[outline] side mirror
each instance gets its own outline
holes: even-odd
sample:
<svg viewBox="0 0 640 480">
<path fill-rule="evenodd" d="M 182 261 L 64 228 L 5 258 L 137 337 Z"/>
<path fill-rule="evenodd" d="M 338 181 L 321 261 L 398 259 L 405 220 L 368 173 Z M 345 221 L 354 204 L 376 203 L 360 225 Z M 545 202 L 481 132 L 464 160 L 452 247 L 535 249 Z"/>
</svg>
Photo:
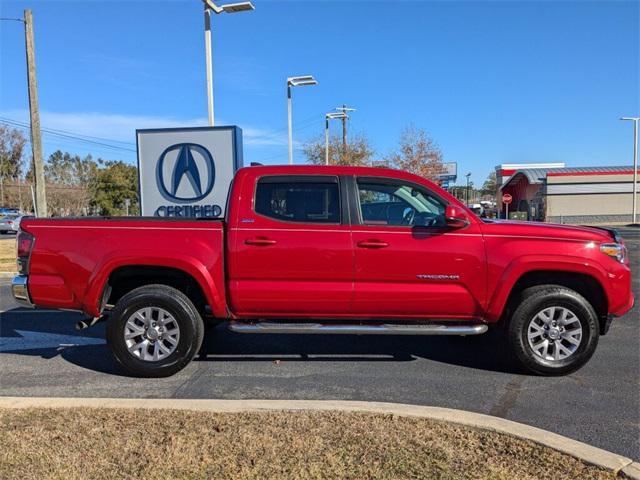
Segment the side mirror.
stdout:
<svg viewBox="0 0 640 480">
<path fill-rule="evenodd" d="M 445 218 L 447 225 L 452 228 L 461 228 L 466 226 L 470 223 L 464 211 L 458 207 L 457 207 L 448 204 L 445 208 Z"/>
</svg>

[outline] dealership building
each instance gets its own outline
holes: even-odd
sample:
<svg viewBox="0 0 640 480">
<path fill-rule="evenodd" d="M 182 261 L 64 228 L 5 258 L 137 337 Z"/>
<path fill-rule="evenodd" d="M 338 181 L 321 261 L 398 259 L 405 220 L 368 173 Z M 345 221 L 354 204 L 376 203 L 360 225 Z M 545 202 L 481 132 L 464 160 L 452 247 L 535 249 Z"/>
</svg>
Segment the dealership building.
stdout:
<svg viewBox="0 0 640 480">
<path fill-rule="evenodd" d="M 508 193 L 514 198 L 509 206 L 509 216 L 524 219 L 560 223 L 583 224 L 614 223 L 631 223 L 632 217 L 633 168 L 628 166 L 584 167 L 567 167 L 562 163 L 504 164 L 496 166 L 497 193 L 498 209 L 504 219 L 507 207 L 501 203 L 502 195 Z"/>
</svg>

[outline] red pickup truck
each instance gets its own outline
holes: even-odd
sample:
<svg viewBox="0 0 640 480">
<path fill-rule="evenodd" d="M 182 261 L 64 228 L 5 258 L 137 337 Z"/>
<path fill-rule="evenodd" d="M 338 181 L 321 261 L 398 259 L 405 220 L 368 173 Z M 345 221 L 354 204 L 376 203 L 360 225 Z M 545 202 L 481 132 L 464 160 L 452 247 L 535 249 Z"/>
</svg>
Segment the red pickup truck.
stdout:
<svg viewBox="0 0 640 480">
<path fill-rule="evenodd" d="M 576 370 L 588 361 L 613 317 L 625 314 L 632 306 L 631 277 L 626 248 L 616 232 L 607 229 L 479 219 L 454 197 L 422 177 L 388 169 L 356 167 L 254 166 L 239 170 L 230 189 L 225 220 L 140 218 L 24 219 L 17 243 L 20 274 L 13 281 L 13 295 L 24 304 L 83 311 L 89 316 L 84 325 L 107 320 L 107 340 L 118 362 L 132 375 L 151 377 L 172 375 L 189 363 L 201 346 L 205 321 L 227 322 L 231 331 L 257 333 L 440 335 L 475 335 L 500 326 L 515 360 L 529 371 L 541 374 L 563 374 Z"/>
</svg>

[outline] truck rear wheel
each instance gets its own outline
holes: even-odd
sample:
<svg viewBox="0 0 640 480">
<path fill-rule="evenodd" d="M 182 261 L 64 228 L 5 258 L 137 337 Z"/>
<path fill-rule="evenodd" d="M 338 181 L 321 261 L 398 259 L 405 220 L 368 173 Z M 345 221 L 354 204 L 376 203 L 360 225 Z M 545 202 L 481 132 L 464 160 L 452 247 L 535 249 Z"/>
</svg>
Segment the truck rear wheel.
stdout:
<svg viewBox="0 0 640 480">
<path fill-rule="evenodd" d="M 117 303 L 107 324 L 107 342 L 118 363 L 130 374 L 139 377 L 164 377 L 172 375 L 186 366 L 200 349 L 203 340 L 204 328 L 202 318 L 189 298 L 177 289 L 163 285 L 147 285 L 133 290 L 122 297 Z"/>
<path fill-rule="evenodd" d="M 525 289 L 521 295 L 522 301 L 512 315 L 508 330 L 508 338 L 511 349 L 519 364 L 528 372 L 545 375 L 563 375 L 576 371 L 590 359 L 596 348 L 599 337 L 599 331 L 597 315 L 589 302 L 577 292 L 562 286 L 552 285 L 544 285 Z"/>
</svg>

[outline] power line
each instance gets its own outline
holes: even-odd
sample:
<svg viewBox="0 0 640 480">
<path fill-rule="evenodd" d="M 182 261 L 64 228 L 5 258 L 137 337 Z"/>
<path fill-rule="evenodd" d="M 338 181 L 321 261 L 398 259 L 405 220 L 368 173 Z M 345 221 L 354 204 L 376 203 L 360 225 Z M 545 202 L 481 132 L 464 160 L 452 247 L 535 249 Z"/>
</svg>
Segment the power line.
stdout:
<svg viewBox="0 0 640 480">
<path fill-rule="evenodd" d="M 315 114 L 300 121 L 296 123 L 296 130 L 300 130 L 305 129 L 309 127 L 320 118 L 323 118 L 321 114 Z M 252 136 L 251 139 L 267 139 L 275 137 L 287 131 L 289 127 L 283 127 L 285 128 L 278 129 L 266 134 L 262 135 Z"/>
<path fill-rule="evenodd" d="M 47 127 L 45 130 L 58 133 L 71 135 L 83 138 L 98 140 L 109 142 L 119 143 L 125 145 L 133 146 L 136 143 L 128 141 L 124 141 L 102 137 L 88 135 L 67 131 L 68 130 L 55 129 Z M 27 127 L 30 126 L 26 123 L 21 121 L 0 116 L 0 121 L 7 121 L 17 123 Z"/>
<path fill-rule="evenodd" d="M 81 137 L 74 134 L 69 134 L 61 133 L 45 128 L 40 128 L 46 134 L 58 137 L 72 139 L 78 141 L 100 146 L 116 150 L 136 152 L 136 149 L 128 148 L 122 146 L 109 144 L 108 143 L 100 142 Z M 0 123 L 4 123 L 8 125 L 21 128 L 27 130 L 31 129 L 28 124 L 9 119 L 0 118 Z"/>
</svg>

